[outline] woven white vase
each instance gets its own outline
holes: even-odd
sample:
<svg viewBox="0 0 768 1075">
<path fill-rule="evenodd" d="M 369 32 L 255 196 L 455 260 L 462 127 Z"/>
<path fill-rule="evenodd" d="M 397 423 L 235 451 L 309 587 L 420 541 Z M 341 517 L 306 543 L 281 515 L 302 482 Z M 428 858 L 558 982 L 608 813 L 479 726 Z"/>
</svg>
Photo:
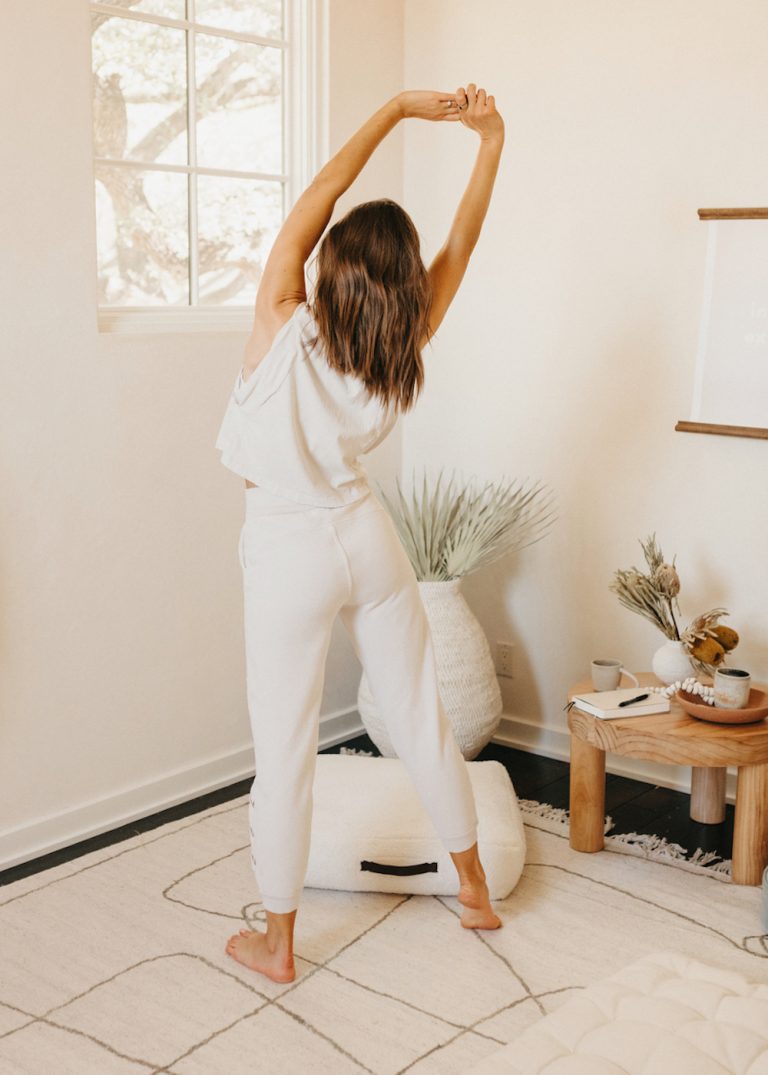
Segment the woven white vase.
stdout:
<svg viewBox="0 0 768 1075">
<path fill-rule="evenodd" d="M 503 706 L 499 685 L 487 638 L 479 622 L 469 607 L 460 589 L 461 577 L 455 579 L 417 582 L 431 631 L 441 698 L 459 746 L 465 759 L 469 760 L 475 757 L 491 739 L 500 722 Z M 384 757 L 397 757 L 363 671 L 358 691 L 357 706 L 366 732 Z"/>
</svg>

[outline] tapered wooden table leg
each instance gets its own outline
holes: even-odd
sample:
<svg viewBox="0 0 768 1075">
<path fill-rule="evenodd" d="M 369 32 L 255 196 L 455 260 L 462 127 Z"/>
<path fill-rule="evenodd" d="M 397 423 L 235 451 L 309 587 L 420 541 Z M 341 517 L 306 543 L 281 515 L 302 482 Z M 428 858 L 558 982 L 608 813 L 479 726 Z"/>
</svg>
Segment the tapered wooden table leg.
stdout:
<svg viewBox="0 0 768 1075">
<path fill-rule="evenodd" d="M 692 766 L 690 816 L 692 820 L 707 824 L 717 824 L 725 821 L 726 811 L 726 767 L 719 767 Z"/>
<path fill-rule="evenodd" d="M 577 851 L 594 852 L 602 850 L 604 846 L 605 806 L 605 751 L 596 747 L 572 734 L 570 744 L 570 846 Z"/>
<path fill-rule="evenodd" d="M 740 766 L 738 770 L 732 860 L 732 879 L 734 883 L 748 885 L 760 885 L 762 873 L 768 863 L 768 764 Z"/>
</svg>

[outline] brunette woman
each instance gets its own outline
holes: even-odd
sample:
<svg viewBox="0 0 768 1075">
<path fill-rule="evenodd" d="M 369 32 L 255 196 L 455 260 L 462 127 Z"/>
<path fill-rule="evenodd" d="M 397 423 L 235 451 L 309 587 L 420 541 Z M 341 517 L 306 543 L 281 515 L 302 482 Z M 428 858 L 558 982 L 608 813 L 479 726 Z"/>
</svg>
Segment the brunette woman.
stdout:
<svg viewBox="0 0 768 1075">
<path fill-rule="evenodd" d="M 407 91 L 384 104 L 320 171 L 292 209 L 273 245 L 257 292 L 254 325 L 216 442 L 224 465 L 245 479 L 245 516 L 238 547 L 244 587 L 247 699 L 256 761 L 249 808 L 252 864 L 266 916 L 266 932 L 244 929 L 230 937 L 225 950 L 235 959 L 281 983 L 294 979 L 293 931 L 309 856 L 313 785 L 326 657 L 335 618 L 340 615 L 363 667 L 392 742 L 456 868 L 462 927 L 494 930 L 502 924 L 492 908 L 477 845 L 477 818 L 469 774 L 441 702 L 430 630 L 414 572 L 388 512 L 373 494 L 359 457 L 381 442 L 402 412 L 413 406 L 425 380 L 421 351 L 440 324 L 462 280 L 488 208 L 504 139 L 504 125 L 491 96 L 471 83 L 455 92 Z M 387 198 L 358 205 L 326 232 L 318 250 L 316 287 L 308 301 L 304 266 L 329 223 L 336 201 L 350 186 L 383 138 L 403 119 L 459 123 L 479 136 L 476 163 L 446 240 L 428 269 L 421 260 L 418 234 L 407 212 Z"/>
</svg>

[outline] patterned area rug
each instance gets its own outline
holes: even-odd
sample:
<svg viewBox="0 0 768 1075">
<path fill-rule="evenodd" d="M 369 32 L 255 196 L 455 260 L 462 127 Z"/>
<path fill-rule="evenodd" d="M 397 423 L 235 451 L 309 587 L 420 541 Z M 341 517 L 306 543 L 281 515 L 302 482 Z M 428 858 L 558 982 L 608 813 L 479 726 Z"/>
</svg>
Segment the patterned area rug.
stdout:
<svg viewBox="0 0 768 1075">
<path fill-rule="evenodd" d="M 223 952 L 227 937 L 243 925 L 265 920 L 249 863 L 247 796 L 0 888 L 0 1073 L 103 1075 L 143 1072 L 173 1075 L 288 1075 L 353 1073 L 439 1075 L 463 1072 L 590 983 L 653 951 L 674 951 L 740 972 L 750 981 L 768 983 L 768 937 L 761 933 L 759 888 L 726 884 L 703 867 L 698 874 L 652 858 L 606 852 L 588 855 L 571 851 L 563 824 L 526 810 L 527 858 L 520 882 L 507 898 L 493 903 L 504 925 L 497 931 L 467 931 L 459 925 L 460 904 L 453 898 L 305 889 L 296 925 L 297 980 L 279 986 L 235 963 Z"/>
</svg>

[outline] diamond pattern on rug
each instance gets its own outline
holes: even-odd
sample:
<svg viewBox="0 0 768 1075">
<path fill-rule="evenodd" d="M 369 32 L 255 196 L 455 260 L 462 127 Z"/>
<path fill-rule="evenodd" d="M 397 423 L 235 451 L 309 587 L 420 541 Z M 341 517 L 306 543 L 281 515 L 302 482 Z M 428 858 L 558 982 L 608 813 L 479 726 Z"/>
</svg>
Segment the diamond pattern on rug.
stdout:
<svg viewBox="0 0 768 1075">
<path fill-rule="evenodd" d="M 527 994 L 504 961 L 492 952 L 480 938 L 480 931 L 466 930 L 460 925 L 457 915 L 446 908 L 441 897 L 412 897 L 376 928 L 329 962 L 329 967 L 364 985 L 411 1004 L 420 1010 L 461 1026 L 497 1011 L 502 997 L 506 1003 Z"/>
<path fill-rule="evenodd" d="M 367 1067 L 383 1075 L 394 1075 L 428 1052 L 452 1039 L 462 1028 L 423 1012 L 397 999 L 357 984 L 325 969 L 319 971 L 281 1000 L 281 1006 L 304 1019 L 309 1025 L 329 1035 Z"/>
<path fill-rule="evenodd" d="M 500 1048 L 498 1044 L 469 1031 L 460 1033 L 445 1046 L 428 1054 L 404 1070 L 410 1075 L 463 1075 L 470 1068 Z"/>
<path fill-rule="evenodd" d="M 44 1022 L 36 1022 L 0 1040 L 0 1071 L 5 1075 L 40 1075 L 44 1072 L 59 1075 L 146 1075 L 149 1068 L 145 1065 L 117 1055 L 101 1044 L 86 1036 L 62 1029 Z"/>
<path fill-rule="evenodd" d="M 56 1010 L 54 1018 L 57 1023 L 97 1037 L 123 1055 L 135 1057 L 158 1067 L 169 1064 L 192 1044 L 203 1041 L 235 1020 L 253 1012 L 267 1002 L 267 998 L 259 995 L 224 970 L 209 966 L 203 959 L 182 953 L 148 958 Z"/>
<path fill-rule="evenodd" d="M 547 996 L 539 997 L 535 1000 L 527 995 L 524 999 L 512 1002 L 500 1011 L 475 1023 L 474 1028 L 477 1032 L 487 1035 L 499 1041 L 508 1043 L 531 1024 L 542 1018 L 542 1007 L 546 1007 Z M 567 989 L 569 996 L 572 991 Z"/>
<path fill-rule="evenodd" d="M 276 1002 L 254 1015 L 240 1021 L 173 1065 L 173 1072 L 179 1075 L 225 1075 L 255 1075 L 259 1073 L 282 1075 L 355 1075 L 367 1070 L 328 1037 L 303 1024 L 301 1019 L 288 1013 Z"/>
</svg>

